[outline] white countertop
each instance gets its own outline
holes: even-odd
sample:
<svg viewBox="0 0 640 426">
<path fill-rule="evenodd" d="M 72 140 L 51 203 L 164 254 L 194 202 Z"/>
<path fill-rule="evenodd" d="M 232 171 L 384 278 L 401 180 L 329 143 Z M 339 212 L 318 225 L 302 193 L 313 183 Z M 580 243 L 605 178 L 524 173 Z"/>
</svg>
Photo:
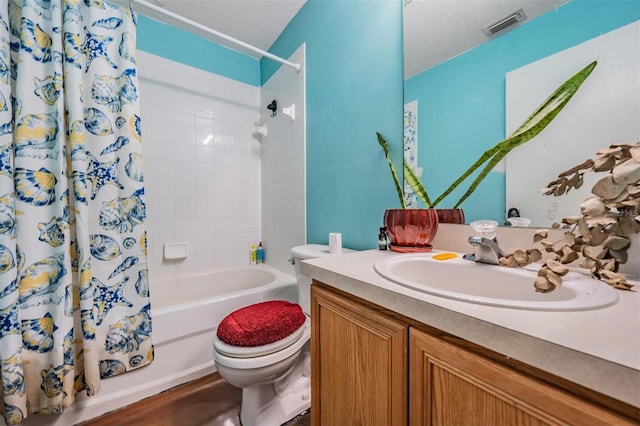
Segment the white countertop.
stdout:
<svg viewBox="0 0 640 426">
<path fill-rule="evenodd" d="M 390 251 L 371 250 L 346 254 L 331 255 L 302 262 L 301 271 L 312 278 L 413 319 L 522 362 L 640 408 L 640 293 L 636 291 L 619 291 L 619 302 L 609 307 L 585 311 L 560 312 L 538 311 L 504 308 L 463 302 L 422 293 L 384 279 L 374 271 L 375 261 L 391 256 L 403 256 Z"/>
</svg>

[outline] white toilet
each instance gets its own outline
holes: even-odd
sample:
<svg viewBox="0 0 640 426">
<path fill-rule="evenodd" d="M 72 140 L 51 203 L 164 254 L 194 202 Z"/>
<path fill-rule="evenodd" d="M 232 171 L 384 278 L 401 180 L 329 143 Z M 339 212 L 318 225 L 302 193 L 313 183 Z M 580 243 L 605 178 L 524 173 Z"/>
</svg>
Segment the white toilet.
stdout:
<svg viewBox="0 0 640 426">
<path fill-rule="evenodd" d="M 240 416 L 241 423 L 245 426 L 259 426 L 280 425 L 310 408 L 310 377 L 311 373 L 310 354 L 310 292 L 311 278 L 300 273 L 300 261 L 330 254 L 328 245 L 311 245 L 294 246 L 291 251 L 299 292 L 299 305 L 304 313 L 306 320 L 299 314 L 297 320 L 304 323 L 292 333 L 277 341 L 259 346 L 237 346 L 221 341 L 216 332 L 213 345 L 213 357 L 219 374 L 230 384 L 243 389 Z M 275 302 L 267 302 L 243 308 L 231 314 L 244 310 L 252 315 L 252 309 L 258 305 L 273 304 Z M 282 315 L 288 315 L 293 308 L 300 312 L 297 305 L 282 308 L 289 310 Z"/>
</svg>

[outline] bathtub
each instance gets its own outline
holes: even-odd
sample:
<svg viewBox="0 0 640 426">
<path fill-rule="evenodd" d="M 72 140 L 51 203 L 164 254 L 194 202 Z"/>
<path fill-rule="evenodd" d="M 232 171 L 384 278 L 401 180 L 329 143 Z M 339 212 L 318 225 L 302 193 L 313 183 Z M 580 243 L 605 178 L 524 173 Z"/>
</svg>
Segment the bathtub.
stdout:
<svg viewBox="0 0 640 426">
<path fill-rule="evenodd" d="M 155 358 L 151 364 L 134 371 L 103 380 L 100 392 L 89 398 L 82 393 L 78 394 L 75 402 L 59 416 L 40 416 L 30 415 L 22 425 L 66 426 L 90 419 L 216 371 L 212 354 L 212 341 L 218 323 L 229 313 L 241 307 L 261 301 L 279 299 L 297 302 L 298 296 L 295 278 L 266 265 L 253 265 L 249 267 L 237 268 L 168 280 L 150 281 L 151 309 Z"/>
</svg>

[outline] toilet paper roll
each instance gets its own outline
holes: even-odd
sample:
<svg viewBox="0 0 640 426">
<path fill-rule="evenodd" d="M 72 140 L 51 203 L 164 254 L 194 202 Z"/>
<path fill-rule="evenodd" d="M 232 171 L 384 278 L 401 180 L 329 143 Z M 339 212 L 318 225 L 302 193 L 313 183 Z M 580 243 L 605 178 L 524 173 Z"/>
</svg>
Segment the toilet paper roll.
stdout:
<svg viewBox="0 0 640 426">
<path fill-rule="evenodd" d="M 341 253 L 342 251 L 342 246 L 341 233 L 330 233 L 329 236 L 329 252 L 332 254 Z"/>
</svg>

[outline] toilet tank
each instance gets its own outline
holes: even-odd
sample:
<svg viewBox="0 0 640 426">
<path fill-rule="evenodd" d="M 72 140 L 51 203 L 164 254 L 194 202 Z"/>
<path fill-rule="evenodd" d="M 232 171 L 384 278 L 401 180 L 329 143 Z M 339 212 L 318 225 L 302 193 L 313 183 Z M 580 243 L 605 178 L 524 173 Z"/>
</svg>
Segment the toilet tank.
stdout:
<svg viewBox="0 0 640 426">
<path fill-rule="evenodd" d="M 312 259 L 329 255 L 329 245 L 313 244 L 294 246 L 291 250 L 295 275 L 298 287 L 299 299 L 299 303 L 306 314 L 310 316 L 310 294 L 311 278 L 305 275 L 300 272 L 300 261 L 308 259 Z M 354 250 L 343 248 L 341 253 L 353 252 Z"/>
</svg>

